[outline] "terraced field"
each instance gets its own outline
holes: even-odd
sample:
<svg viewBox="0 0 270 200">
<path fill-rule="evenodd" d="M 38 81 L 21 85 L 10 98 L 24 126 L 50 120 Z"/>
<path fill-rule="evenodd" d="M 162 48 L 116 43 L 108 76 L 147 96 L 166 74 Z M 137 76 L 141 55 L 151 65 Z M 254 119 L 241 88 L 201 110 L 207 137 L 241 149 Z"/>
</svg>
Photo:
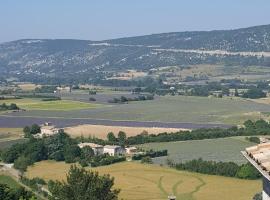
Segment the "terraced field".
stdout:
<svg viewBox="0 0 270 200">
<path fill-rule="evenodd" d="M 121 188 L 120 199 L 122 198 L 128 200 L 162 200 L 167 199 L 167 196 L 173 194 L 177 196 L 177 199 L 184 200 L 215 200 L 219 199 L 226 200 L 233 200 L 231 199 L 244 200 L 251 199 L 255 193 L 261 190 L 261 181 L 253 181 L 230 178 L 215 176 L 211 176 L 194 173 L 192 173 L 161 167 L 154 165 L 145 165 L 134 162 L 126 162 L 97 168 L 92 168 L 102 174 L 109 174 L 115 178 L 115 188 Z M 38 176 L 47 180 L 54 179 L 63 180 L 67 171 L 68 171 L 70 165 L 60 162 L 45 161 L 36 164 L 28 169 L 26 175 L 31 178 Z"/>
</svg>

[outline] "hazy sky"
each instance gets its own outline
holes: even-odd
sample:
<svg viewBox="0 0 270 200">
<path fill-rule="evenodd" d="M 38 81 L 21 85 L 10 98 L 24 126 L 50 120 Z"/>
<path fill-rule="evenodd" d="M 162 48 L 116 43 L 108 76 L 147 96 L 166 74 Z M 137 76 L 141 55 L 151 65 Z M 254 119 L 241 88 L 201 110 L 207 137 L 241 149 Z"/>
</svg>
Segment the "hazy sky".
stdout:
<svg viewBox="0 0 270 200">
<path fill-rule="evenodd" d="M 270 24 L 270 0 L 0 0 L 0 42 L 8 41 L 25 38 L 67 38 L 97 40 L 140 35 L 155 33 L 195 30 L 230 29 L 265 24 Z"/>
</svg>

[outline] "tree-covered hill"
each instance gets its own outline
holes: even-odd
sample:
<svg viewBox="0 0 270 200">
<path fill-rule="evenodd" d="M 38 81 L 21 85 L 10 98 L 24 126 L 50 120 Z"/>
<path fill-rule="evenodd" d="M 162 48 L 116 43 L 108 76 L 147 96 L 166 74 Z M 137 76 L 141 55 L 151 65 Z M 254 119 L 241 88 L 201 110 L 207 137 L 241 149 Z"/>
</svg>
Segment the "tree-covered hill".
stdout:
<svg viewBox="0 0 270 200">
<path fill-rule="evenodd" d="M 236 65 L 244 66 L 251 65 L 255 65 L 270 66 L 270 25 L 261 26 L 232 30 L 168 33 L 101 41 L 74 40 L 68 39 L 27 39 L 9 42 L 0 44 L 0 65 L 1 75 L 7 77 L 16 77 L 24 81 L 35 80 L 36 82 L 51 79 L 90 81 L 99 77 L 104 77 L 109 71 L 120 71 L 128 69 L 132 69 L 148 71 L 149 69 L 166 66 L 173 66 L 203 64 L 213 64 Z M 264 52 L 263 54 L 257 52 Z"/>
</svg>

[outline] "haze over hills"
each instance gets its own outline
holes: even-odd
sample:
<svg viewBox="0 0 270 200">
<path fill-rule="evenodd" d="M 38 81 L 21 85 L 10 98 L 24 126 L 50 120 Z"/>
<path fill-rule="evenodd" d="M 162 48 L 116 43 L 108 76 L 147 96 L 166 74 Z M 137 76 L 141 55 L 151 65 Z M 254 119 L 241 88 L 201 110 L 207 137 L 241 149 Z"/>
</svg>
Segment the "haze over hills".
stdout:
<svg viewBox="0 0 270 200">
<path fill-rule="evenodd" d="M 149 71 L 149 69 L 166 66 L 179 66 L 184 67 L 189 65 L 202 64 L 212 64 L 235 65 L 246 66 L 251 65 L 270 66 L 270 25 L 263 25 L 254 27 L 232 30 L 208 31 L 186 32 L 166 33 L 101 41 L 74 40 L 68 39 L 27 39 L 14 41 L 0 44 L 0 66 L 1 74 L 6 76 L 19 78 L 21 80 L 40 80 L 43 78 L 66 78 L 86 80 L 90 81 L 101 74 L 113 71 L 122 71 L 128 69 L 132 69 L 145 71 Z"/>
</svg>

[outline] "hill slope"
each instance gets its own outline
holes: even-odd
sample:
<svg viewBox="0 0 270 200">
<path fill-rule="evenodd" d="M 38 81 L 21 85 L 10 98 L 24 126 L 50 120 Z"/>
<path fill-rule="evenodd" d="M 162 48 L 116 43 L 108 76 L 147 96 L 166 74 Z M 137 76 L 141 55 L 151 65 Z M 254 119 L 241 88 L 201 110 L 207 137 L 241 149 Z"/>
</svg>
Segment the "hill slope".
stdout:
<svg viewBox="0 0 270 200">
<path fill-rule="evenodd" d="M 232 30 L 208 31 L 169 33 L 157 34 L 144 36 L 125 38 L 95 42 L 84 40 L 56 39 L 58 40 L 29 39 L 14 41 L 0 44 L 0 69 L 3 76 L 15 76 L 22 80 L 41 80 L 46 78 L 57 79 L 66 79 L 90 81 L 98 77 L 104 78 L 110 71 L 120 71 L 126 69 L 148 70 L 152 68 L 167 66 L 202 64 L 248 65 L 259 65 L 270 66 L 270 25 L 261 26 Z"/>
</svg>

